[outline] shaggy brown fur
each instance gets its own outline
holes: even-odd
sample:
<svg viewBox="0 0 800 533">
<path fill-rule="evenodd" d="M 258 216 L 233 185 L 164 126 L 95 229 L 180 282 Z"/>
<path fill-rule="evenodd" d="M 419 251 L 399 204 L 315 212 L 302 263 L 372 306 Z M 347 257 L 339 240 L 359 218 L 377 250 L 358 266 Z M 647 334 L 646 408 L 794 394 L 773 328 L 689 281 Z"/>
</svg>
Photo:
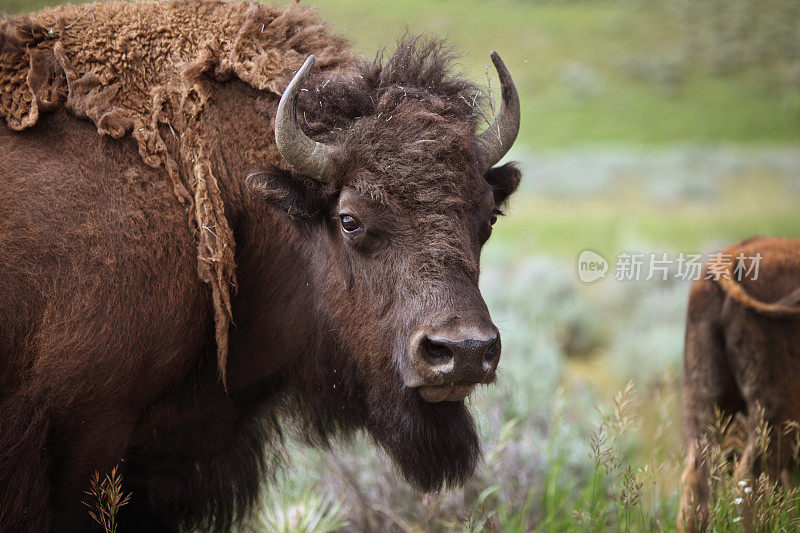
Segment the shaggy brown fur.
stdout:
<svg viewBox="0 0 800 533">
<path fill-rule="evenodd" d="M 408 480 L 426 491 L 461 482 L 471 473 L 481 453 L 472 419 L 463 402 L 427 403 L 401 380 L 410 334 L 416 327 L 454 316 L 465 323 L 491 324 L 477 285 L 480 249 L 491 233 L 491 216 L 518 186 L 520 173 L 511 165 L 486 170 L 475 142 L 474 86 L 448 73 L 449 58 L 440 44 L 407 39 L 390 58 L 361 62 L 306 11 L 261 5 L 194 0 L 166 3 L 104 3 L 55 9 L 3 21 L 0 33 L 0 110 L 10 127 L 0 130 L 0 253 L 4 268 L 0 289 L 0 531 L 86 531 L 90 526 L 80 503 L 93 470 L 104 472 L 122 460 L 125 488 L 134 494 L 121 516 L 121 531 L 174 530 L 180 525 L 223 530 L 247 515 L 278 456 L 282 425 L 295 425 L 309 441 L 325 445 L 330 438 L 364 428 L 388 451 Z M 343 147 L 334 183 L 323 185 L 286 167 L 275 146 L 272 125 L 280 92 L 303 57 L 316 54 L 318 68 L 300 97 L 299 120 L 309 136 Z M 366 230 L 352 239 L 341 232 L 338 213 L 354 212 Z"/>
<path fill-rule="evenodd" d="M 756 415 L 757 408 L 764 407 L 766 419 L 776 431 L 781 431 L 787 421 L 800 419 L 800 337 L 800 241 L 783 238 L 757 238 L 734 245 L 721 253 L 723 259 L 711 262 L 725 273 L 719 280 L 700 280 L 692 286 L 688 307 L 683 386 L 683 413 L 687 442 L 687 462 L 683 477 L 683 491 L 679 521 L 680 529 L 694 530 L 706 524 L 709 503 L 708 474 L 702 455 L 702 446 L 715 406 L 727 414 Z M 769 474 L 786 480 L 792 456 L 790 439 L 779 440 L 776 433 L 773 443 L 781 442 L 781 450 L 773 449 Z M 733 274 L 733 262 L 740 253 L 747 257 L 762 256 L 757 280 L 747 279 L 737 280 Z M 736 475 L 749 476 L 753 475 L 752 450 L 745 450 Z"/>
<path fill-rule="evenodd" d="M 84 6 L 63 6 L 0 23 L 0 69 L 2 73 L 0 111 L 10 128 L 20 131 L 36 124 L 40 113 L 63 104 L 77 116 L 92 119 L 101 134 L 121 138 L 131 131 L 146 165 L 167 170 L 177 198 L 189 207 L 198 246 L 198 269 L 201 279 L 213 287 L 219 370 L 224 383 L 230 320 L 230 289 L 235 286 L 234 241 L 221 201 L 216 177 L 211 171 L 206 137 L 200 117 L 209 96 L 206 74 L 220 81 L 235 77 L 260 90 L 279 95 L 293 73 L 309 53 L 314 52 L 322 69 L 349 65 L 353 59 L 342 40 L 331 37 L 320 24 L 308 24 L 308 11 L 242 3 L 184 1 L 153 3 L 103 3 Z M 165 125 L 180 143 L 178 159 L 169 153 L 158 126 Z M 179 164 L 189 172 L 181 176 Z"/>
</svg>

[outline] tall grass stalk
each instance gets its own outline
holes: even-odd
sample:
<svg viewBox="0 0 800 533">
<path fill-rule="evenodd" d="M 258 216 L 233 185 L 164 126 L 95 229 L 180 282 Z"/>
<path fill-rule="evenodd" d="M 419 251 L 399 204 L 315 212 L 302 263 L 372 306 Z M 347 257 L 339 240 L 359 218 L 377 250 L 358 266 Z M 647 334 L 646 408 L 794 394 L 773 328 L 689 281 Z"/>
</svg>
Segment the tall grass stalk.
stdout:
<svg viewBox="0 0 800 533">
<path fill-rule="evenodd" d="M 90 482 L 90 489 L 84 492 L 91 497 L 90 502 L 82 502 L 89 510 L 90 517 L 100 525 L 105 533 L 117 533 L 117 517 L 122 507 L 128 504 L 130 500 L 130 493 L 126 494 L 122 488 L 122 476 L 118 469 L 115 465 L 110 472 L 101 480 L 99 472 L 95 470 Z"/>
</svg>

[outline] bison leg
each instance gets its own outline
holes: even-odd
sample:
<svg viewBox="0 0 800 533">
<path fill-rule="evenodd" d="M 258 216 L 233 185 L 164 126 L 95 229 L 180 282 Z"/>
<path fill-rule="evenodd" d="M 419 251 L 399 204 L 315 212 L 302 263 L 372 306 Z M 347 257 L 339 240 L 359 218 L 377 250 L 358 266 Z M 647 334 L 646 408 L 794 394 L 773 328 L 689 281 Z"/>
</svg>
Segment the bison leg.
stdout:
<svg viewBox="0 0 800 533">
<path fill-rule="evenodd" d="M 49 426 L 46 402 L 34 400 L 28 397 L 11 396 L 0 403 L 0 531 L 31 532 L 49 531 L 51 527 L 51 518 L 47 504 L 49 493 L 49 481 L 47 477 L 47 462 L 45 454 L 45 448 Z"/>
<path fill-rule="evenodd" d="M 678 530 L 682 532 L 689 531 L 696 531 L 707 528 L 708 522 L 708 509 L 709 501 L 708 474 L 699 441 L 690 442 L 687 452 L 686 464 L 681 478 L 682 486 L 682 491 L 678 517 Z"/>
<path fill-rule="evenodd" d="M 119 518 L 118 529 L 117 533 L 137 533 L 141 532 L 156 533 L 173 533 L 179 530 L 175 525 L 171 524 L 158 515 L 150 504 L 149 496 L 145 487 L 138 485 L 128 486 L 131 493 L 131 501 Z"/>
<path fill-rule="evenodd" d="M 757 438 L 754 429 L 748 421 L 742 422 L 747 431 L 746 438 L 741 455 L 736 463 L 733 475 L 733 481 L 737 483 L 743 481 L 747 483 L 751 486 L 753 485 L 754 469 L 757 457 Z"/>
<path fill-rule="evenodd" d="M 793 445 L 795 436 L 794 432 L 785 435 L 785 411 L 779 408 L 767 409 L 762 408 L 764 398 L 753 400 L 747 400 L 751 413 L 746 423 L 747 431 L 747 439 L 741 456 L 736 466 L 733 479 L 737 482 L 746 481 L 751 487 L 761 473 L 765 473 L 773 480 L 780 481 L 786 491 L 790 491 L 793 487 L 792 470 L 794 463 L 794 454 Z M 762 439 L 768 439 L 766 450 Z M 768 431 L 765 435 L 765 426 Z"/>
<path fill-rule="evenodd" d="M 761 320 L 745 316 L 735 317 L 736 321 L 726 334 L 729 357 L 738 366 L 736 373 L 747 409 L 745 425 L 747 429 L 747 441 L 735 473 L 737 481 L 751 482 L 764 473 L 773 481 L 782 481 L 787 488 L 791 486 L 790 472 L 795 462 L 793 446 L 797 437 L 796 431 L 788 431 L 794 425 L 786 425 L 798 418 L 798 409 L 800 397 L 795 381 L 800 369 L 797 356 L 787 345 L 798 341 L 772 324 L 763 324 Z"/>
<path fill-rule="evenodd" d="M 683 420 L 687 449 L 686 465 L 682 477 L 682 492 L 678 518 L 678 531 L 693 531 L 705 529 L 708 525 L 709 501 L 708 472 L 703 456 L 703 445 L 708 442 L 708 426 L 716 406 L 729 415 L 742 410 L 744 403 L 736 383 L 725 351 L 723 337 L 716 320 L 719 315 L 722 299 L 717 287 L 711 281 L 701 281 L 692 288 L 688 310 L 684 360 L 683 393 Z"/>
<path fill-rule="evenodd" d="M 794 483 L 792 474 L 791 470 L 787 467 L 786 467 L 781 470 L 780 475 L 780 480 L 785 492 L 790 492 L 794 487 Z"/>
</svg>

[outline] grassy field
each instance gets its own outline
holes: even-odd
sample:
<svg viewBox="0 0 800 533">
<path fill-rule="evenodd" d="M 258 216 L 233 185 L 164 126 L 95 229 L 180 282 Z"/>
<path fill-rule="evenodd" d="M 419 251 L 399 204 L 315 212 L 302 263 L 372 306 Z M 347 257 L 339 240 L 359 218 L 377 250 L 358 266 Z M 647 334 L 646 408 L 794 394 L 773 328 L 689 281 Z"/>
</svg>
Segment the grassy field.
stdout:
<svg viewBox="0 0 800 533">
<path fill-rule="evenodd" d="M 523 164 L 524 182 L 485 250 L 481 288 L 504 337 L 499 383 L 470 399 L 485 443 L 485 464 L 464 488 L 431 495 L 417 494 L 398 478 L 387 458 L 363 436 L 328 451 L 310 450 L 293 442 L 277 487 L 266 497 L 261 515 L 245 529 L 255 531 L 328 531 L 332 530 L 467 531 L 674 531 L 682 455 L 679 407 L 679 385 L 688 281 L 601 282 L 589 287 L 578 282 L 574 263 L 581 250 L 594 249 L 610 260 L 622 251 L 681 253 L 708 252 L 756 234 L 800 237 L 800 55 L 772 53 L 782 31 L 800 30 L 800 12 L 785 0 L 705 2 L 686 0 L 594 0 L 590 1 L 476 0 L 316 0 L 322 18 L 351 38 L 356 48 L 369 57 L 405 32 L 445 36 L 460 49 L 464 71 L 477 80 L 485 80 L 489 49 L 498 49 L 514 74 L 523 104 L 521 136 L 511 156 Z M 799 516 L 797 492 L 785 492 L 763 480 L 755 492 L 735 482 L 726 469 L 733 448 L 721 441 L 715 450 L 714 531 L 790 530 Z M 0 10 L 18 12 L 57 2 L 44 0 L 0 0 Z M 695 4 L 710 10 L 703 15 L 718 26 L 716 41 L 702 33 L 704 25 L 693 19 Z M 766 31 L 761 45 L 748 36 Z"/>
<path fill-rule="evenodd" d="M 800 213 L 797 208 L 797 196 L 787 194 L 783 185 L 762 176 L 749 182 L 726 185 L 715 200 L 677 200 L 663 204 L 651 201 L 638 187 L 630 186 L 601 195 L 588 198 L 556 198 L 539 196 L 525 191 L 515 199 L 507 216 L 497 228 L 489 250 L 497 246 L 499 253 L 527 255 L 542 253 L 574 258 L 583 250 L 589 248 L 608 256 L 626 250 L 640 251 L 640 247 L 667 252 L 698 252 L 758 235 L 800 236 Z"/>
</svg>

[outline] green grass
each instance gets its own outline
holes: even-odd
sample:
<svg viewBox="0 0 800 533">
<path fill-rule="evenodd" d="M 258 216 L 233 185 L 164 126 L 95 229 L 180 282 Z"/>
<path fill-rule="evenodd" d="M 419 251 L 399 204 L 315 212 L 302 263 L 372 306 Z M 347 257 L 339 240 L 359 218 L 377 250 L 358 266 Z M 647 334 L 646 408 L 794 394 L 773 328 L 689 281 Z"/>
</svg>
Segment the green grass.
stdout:
<svg viewBox="0 0 800 533">
<path fill-rule="evenodd" d="M 600 404 L 587 433 L 574 434 L 576 399 L 560 389 L 549 404 L 548 436 L 540 445 L 545 451 L 543 469 L 535 480 L 528 480 L 525 469 L 519 471 L 520 478 L 508 473 L 521 451 L 513 445 L 524 438 L 524 420 L 510 420 L 499 431 L 499 436 L 487 446 L 486 468 L 502 468 L 506 477 L 517 481 L 518 500 L 507 500 L 501 481 L 486 477 L 478 490 L 458 491 L 459 507 L 447 506 L 446 494 L 432 494 L 415 503 L 422 510 L 408 513 L 408 502 L 395 502 L 392 509 L 368 500 L 391 497 L 391 489 L 374 480 L 365 486 L 359 510 L 364 521 L 349 522 L 357 530 L 388 529 L 412 532 L 486 531 L 519 532 L 566 532 L 570 531 L 623 532 L 676 531 L 681 473 L 684 467 L 680 447 L 681 435 L 673 417 L 680 401 L 673 378 L 648 386 L 642 395 L 631 382 L 612 398 Z M 742 423 L 720 416 L 709 422 L 710 432 L 703 456 L 710 471 L 709 531 L 726 532 L 761 531 L 795 531 L 800 519 L 800 488 L 785 488 L 764 475 L 737 477 L 735 473 L 747 437 L 755 439 L 758 454 L 753 463 L 764 464 L 771 431 L 757 411 Z M 327 489 L 315 480 L 301 499 L 292 501 L 291 510 L 314 508 L 308 515 L 334 523 L 344 515 L 342 508 L 333 502 L 324 512 L 318 503 Z M 800 450 L 798 426 L 789 425 L 780 437 L 791 441 L 795 461 Z M 328 532 L 332 528 L 286 528 L 290 531 Z M 299 476 L 284 486 L 294 494 Z M 372 522 L 369 514 L 385 514 L 388 519 Z M 358 467 L 344 473 L 347 477 L 358 475 Z M 377 495 L 372 492 L 377 488 L 390 494 Z M 274 531 L 253 526 L 252 531 Z M 359 455 L 369 462 L 363 447 Z M 282 486 L 277 499 L 284 499 Z M 655 400 L 659 409 L 650 408 Z"/>
<path fill-rule="evenodd" d="M 714 201 L 683 199 L 664 204 L 654 202 L 643 194 L 640 188 L 629 184 L 616 187 L 604 194 L 583 198 L 564 198 L 540 197 L 524 191 L 512 199 L 510 209 L 495 227 L 486 252 L 506 257 L 505 253 L 519 257 L 542 253 L 565 258 L 574 258 L 585 249 L 592 249 L 610 258 L 623 251 L 701 252 L 709 245 L 731 243 L 758 235 L 777 235 L 800 238 L 800 213 L 797 209 L 797 195 L 766 177 L 729 185 Z"/>
<path fill-rule="evenodd" d="M 591 2 L 538 2 L 518 0 L 409 0 L 401 2 L 386 0 L 317 0 L 308 3 L 319 6 L 321 17 L 353 41 L 355 47 L 369 57 L 405 32 L 445 36 L 461 50 L 466 73 L 483 83 L 490 49 L 499 50 L 515 77 L 522 98 L 523 116 L 519 145 L 531 149 L 549 148 L 598 143 L 664 144 L 678 141 L 793 142 L 800 140 L 800 89 L 781 82 L 789 74 L 766 65 L 727 76 L 715 75 L 695 65 L 693 52 L 680 38 L 678 24 L 665 13 L 670 0 L 644 2 L 632 0 L 595 0 Z M 659 72 L 672 62 L 680 65 L 679 79 L 666 81 L 630 73 L 625 65 L 636 64 Z M 0 10 L 12 12 L 35 9 L 55 2 L 51 0 L 0 0 Z"/>
</svg>

